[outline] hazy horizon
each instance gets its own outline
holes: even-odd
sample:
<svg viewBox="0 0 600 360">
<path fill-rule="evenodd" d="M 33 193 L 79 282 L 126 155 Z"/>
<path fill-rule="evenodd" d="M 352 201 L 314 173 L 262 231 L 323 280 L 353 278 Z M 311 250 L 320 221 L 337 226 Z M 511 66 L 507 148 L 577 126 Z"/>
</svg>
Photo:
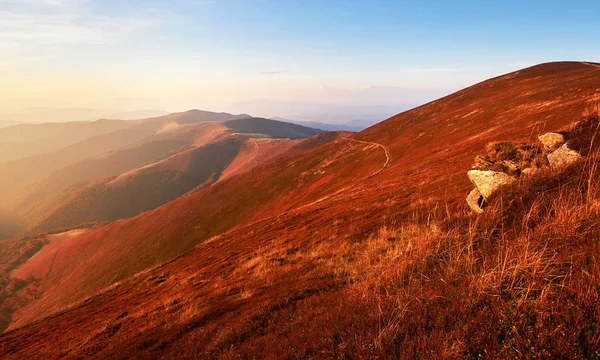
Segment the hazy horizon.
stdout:
<svg viewBox="0 0 600 360">
<path fill-rule="evenodd" d="M 599 2 L 553 0 L 507 1 L 448 0 L 0 0 L 0 359 L 239 359 L 338 358 L 351 359 L 592 358 L 600 355 L 600 141 L 600 61 Z"/>
<path fill-rule="evenodd" d="M 470 1 L 451 5 L 441 1 L 422 4 L 392 1 L 362 2 L 353 1 L 297 2 L 260 0 L 246 1 L 182 1 L 166 4 L 160 2 L 75 0 L 0 0 L 0 75 L 3 80 L 0 102 L 0 115 L 33 107 L 112 109 L 120 111 L 154 109 L 175 112 L 196 108 L 230 112 L 241 102 L 252 103 L 261 115 L 269 115 L 268 105 L 256 106 L 258 102 L 371 106 L 395 106 L 421 104 L 488 78 L 537 63 L 558 60 L 593 60 L 600 57 L 600 52 L 590 44 L 597 43 L 600 35 L 592 31 L 596 4 L 590 2 L 585 6 L 571 6 L 557 2 L 485 4 Z M 486 18 L 491 12 L 497 15 L 492 19 Z"/>
</svg>

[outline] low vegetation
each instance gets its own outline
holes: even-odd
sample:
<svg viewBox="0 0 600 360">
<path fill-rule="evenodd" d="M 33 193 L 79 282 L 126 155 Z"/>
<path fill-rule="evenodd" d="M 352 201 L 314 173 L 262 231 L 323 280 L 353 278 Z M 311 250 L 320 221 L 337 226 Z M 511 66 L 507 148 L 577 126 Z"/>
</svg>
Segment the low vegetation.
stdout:
<svg viewBox="0 0 600 360">
<path fill-rule="evenodd" d="M 344 281 L 352 283 L 353 298 L 366 305 L 375 330 L 369 342 L 373 347 L 366 352 L 354 340 L 339 345 L 346 352 L 349 345 L 365 356 L 413 358 L 436 354 L 446 358 L 508 358 L 515 357 L 538 358 L 556 357 L 573 358 L 599 357 L 600 337 L 599 321 L 600 267 L 598 240 L 600 233 L 599 152 L 591 152 L 589 156 L 559 175 L 547 171 L 522 180 L 506 188 L 482 216 L 476 217 L 458 210 L 455 217 L 443 211 L 428 214 L 426 218 L 416 218 L 412 225 L 388 225 L 355 246 L 338 247 L 328 266 Z M 575 126 L 595 129 L 599 123 L 597 113 Z M 593 147 L 592 136 L 587 140 L 572 136 L 584 146 Z"/>
<path fill-rule="evenodd" d="M 600 154 L 596 151 L 559 174 L 544 171 L 505 187 L 483 216 L 475 216 L 460 208 L 423 212 L 407 224 L 390 223 L 364 239 L 328 238 L 303 251 L 276 247 L 277 251 L 265 252 L 250 259 L 241 270 L 272 285 L 284 267 L 280 264 L 315 263 L 321 278 L 333 278 L 337 292 L 319 290 L 310 300 L 300 299 L 294 306 L 294 315 L 269 314 L 269 325 L 253 324 L 259 329 L 247 340 L 222 343 L 218 354 L 230 358 L 252 355 L 277 334 L 288 334 L 269 350 L 276 356 L 319 357 L 404 358 L 435 357 L 450 358 L 595 358 L 600 356 L 600 301 L 600 249 L 597 242 L 600 237 L 600 171 Z M 577 126 L 598 124 L 598 116 L 591 116 Z M 243 288 L 239 297 L 251 297 L 257 289 Z M 593 146 L 592 140 L 577 139 L 587 146 Z M 239 339 L 243 334 L 234 332 L 229 338 Z M 291 335 L 304 333 L 313 335 L 309 337 Z"/>
<path fill-rule="evenodd" d="M 176 297 L 162 307 L 137 315 L 159 324 L 174 315 L 179 321 L 158 340 L 142 345 L 154 331 L 143 332 L 108 354 L 142 354 L 171 358 L 184 357 L 259 358 L 268 355 L 274 358 L 478 358 L 593 358 L 599 356 L 600 338 L 600 263 L 598 241 L 600 234 L 600 193 L 596 185 L 600 180 L 599 157 L 591 157 L 573 165 L 560 175 L 542 172 L 506 187 L 482 216 L 475 216 L 462 207 L 416 213 L 410 223 L 389 223 L 363 238 L 326 234 L 304 248 L 291 245 L 283 238 L 274 240 L 269 246 L 258 249 L 230 274 L 211 280 L 211 289 L 219 289 L 220 295 L 211 298 L 220 300 L 227 311 L 208 312 L 202 298 Z M 304 289 L 291 291 L 284 300 L 265 299 L 271 291 L 287 290 L 291 277 Z M 196 348 L 173 352 L 176 341 L 184 342 L 195 340 Z M 253 303 L 251 312 L 243 309 Z"/>
<path fill-rule="evenodd" d="M 481 215 L 472 214 L 463 200 L 470 185 L 466 173 L 474 156 L 484 150 L 490 162 L 517 163 L 517 169 L 535 163 L 539 149 L 526 147 L 540 135 L 557 129 L 581 113 L 582 106 L 597 95 L 598 70 L 586 64 L 561 63 L 540 66 L 486 82 L 394 117 L 357 135 L 258 168 L 183 197 L 153 211 L 88 232 L 70 240 L 71 251 L 61 251 L 42 297 L 22 308 L 0 339 L 0 354 L 8 358 L 63 357 L 196 359 L 201 358 L 380 358 L 598 358 L 600 345 L 600 269 L 598 239 L 600 233 L 599 150 L 596 133 L 600 123 L 596 112 L 590 111 L 579 123 L 563 132 L 568 144 L 584 156 L 561 171 L 544 166 L 499 188 Z M 385 161 L 379 143 L 392 158 L 390 166 L 377 173 Z M 493 140 L 512 140 L 487 146 Z"/>
<path fill-rule="evenodd" d="M 486 148 L 486 155 L 482 156 L 478 156 L 475 160 L 477 169 L 484 170 L 490 170 L 507 173 L 508 174 L 518 176 L 523 169 L 534 167 L 539 168 L 547 165 L 547 160 L 542 156 L 543 152 L 539 146 L 523 143 L 501 142 L 492 142 Z"/>
<path fill-rule="evenodd" d="M 32 279 L 25 280 L 19 279 L 10 279 L 10 272 L 24 263 L 47 243 L 46 238 L 43 234 L 38 236 L 28 236 L 10 240 L 0 241 L 0 331 L 4 331 L 11 321 L 11 316 L 19 306 L 18 301 L 13 295 L 20 290 L 25 288 Z"/>
</svg>

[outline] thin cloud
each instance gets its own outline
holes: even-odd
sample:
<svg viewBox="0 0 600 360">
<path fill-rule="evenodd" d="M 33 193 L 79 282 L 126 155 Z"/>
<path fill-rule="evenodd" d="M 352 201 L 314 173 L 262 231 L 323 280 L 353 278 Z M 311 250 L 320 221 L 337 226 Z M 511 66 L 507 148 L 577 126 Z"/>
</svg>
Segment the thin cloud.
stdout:
<svg viewBox="0 0 600 360">
<path fill-rule="evenodd" d="M 4 58 L 9 57 L 26 59 L 34 56 L 41 59 L 64 53 L 65 48 L 82 45 L 100 45 L 115 42 L 127 35 L 139 32 L 155 25 L 154 20 L 137 16 L 108 16 L 95 13 L 90 6 L 90 0 L 26 0 L 22 1 L 0 0 L 0 53 Z"/>
<path fill-rule="evenodd" d="M 261 72 L 258 74 L 263 75 L 276 75 L 288 72 L 287 70 L 280 70 L 276 71 L 269 71 Z"/>
<path fill-rule="evenodd" d="M 412 72 L 419 73 L 455 73 L 464 71 L 463 69 L 457 68 L 415 68 L 417 69 L 413 69 L 409 70 Z"/>
</svg>

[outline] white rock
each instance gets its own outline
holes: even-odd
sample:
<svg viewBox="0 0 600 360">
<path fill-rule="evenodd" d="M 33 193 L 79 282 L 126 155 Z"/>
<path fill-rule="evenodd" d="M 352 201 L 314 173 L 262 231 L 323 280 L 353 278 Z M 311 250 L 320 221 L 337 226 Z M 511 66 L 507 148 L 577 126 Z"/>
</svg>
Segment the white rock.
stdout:
<svg viewBox="0 0 600 360">
<path fill-rule="evenodd" d="M 566 143 L 564 144 L 552 153 L 548 154 L 547 158 L 551 168 L 556 169 L 562 168 L 568 166 L 576 161 L 581 158 L 581 155 L 576 151 L 569 148 Z"/>
<path fill-rule="evenodd" d="M 485 201 L 483 197 L 477 188 L 474 188 L 469 194 L 466 199 L 467 203 L 472 210 L 476 213 L 479 214 L 483 213 L 483 209 L 482 207 Z"/>
<path fill-rule="evenodd" d="M 481 170 L 471 170 L 467 172 L 467 174 L 469 179 L 476 187 L 484 198 L 489 198 L 500 186 L 512 183 L 515 179 L 515 178 L 506 173 L 493 171 Z"/>
<path fill-rule="evenodd" d="M 555 133 L 551 132 L 539 136 L 538 138 L 542 143 L 546 149 L 547 150 L 553 151 L 557 149 L 562 145 L 564 144 L 565 140 L 563 135 L 559 133 Z"/>
</svg>

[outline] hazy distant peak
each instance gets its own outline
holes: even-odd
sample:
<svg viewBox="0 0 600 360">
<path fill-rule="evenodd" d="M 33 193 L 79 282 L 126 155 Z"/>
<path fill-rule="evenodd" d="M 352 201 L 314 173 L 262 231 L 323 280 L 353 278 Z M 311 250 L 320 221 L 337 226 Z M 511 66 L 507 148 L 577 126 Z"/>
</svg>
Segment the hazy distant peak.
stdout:
<svg viewBox="0 0 600 360">
<path fill-rule="evenodd" d="M 237 115 L 221 112 L 220 113 L 201 110 L 193 109 L 185 112 L 174 113 L 165 117 L 175 121 L 180 125 L 200 122 L 221 121 L 225 121 L 248 118 L 252 116 L 245 114 L 241 114 Z"/>
</svg>

